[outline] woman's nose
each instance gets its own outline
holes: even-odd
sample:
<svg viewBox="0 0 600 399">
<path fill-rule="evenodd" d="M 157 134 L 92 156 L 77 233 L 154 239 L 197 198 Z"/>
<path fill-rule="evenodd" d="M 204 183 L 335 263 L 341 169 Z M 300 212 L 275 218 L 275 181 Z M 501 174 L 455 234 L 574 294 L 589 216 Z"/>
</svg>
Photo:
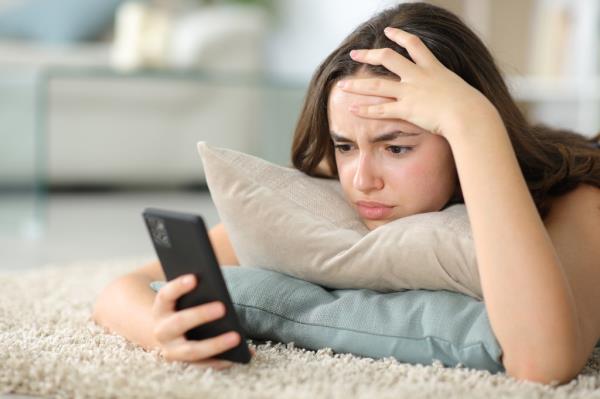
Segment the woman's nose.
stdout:
<svg viewBox="0 0 600 399">
<path fill-rule="evenodd" d="M 365 192 L 376 190 L 383 188 L 383 179 L 378 174 L 376 166 L 370 158 L 361 155 L 358 162 L 357 170 L 356 170 L 353 183 L 356 189 Z"/>
</svg>

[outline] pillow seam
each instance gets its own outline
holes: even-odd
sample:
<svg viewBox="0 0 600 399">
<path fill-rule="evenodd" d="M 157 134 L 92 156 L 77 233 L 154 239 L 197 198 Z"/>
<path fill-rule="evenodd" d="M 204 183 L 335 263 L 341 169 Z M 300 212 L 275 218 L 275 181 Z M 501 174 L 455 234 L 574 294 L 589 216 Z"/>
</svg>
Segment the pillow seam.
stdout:
<svg viewBox="0 0 600 399">
<path fill-rule="evenodd" d="M 461 351 L 477 345 L 483 346 L 487 353 L 492 357 L 490 352 L 486 344 L 482 342 L 475 342 L 467 344 L 463 346 L 458 346 L 454 343 L 448 340 L 433 335 L 429 335 L 419 338 L 415 338 L 403 336 L 396 336 L 377 333 L 355 330 L 349 328 L 326 326 L 294 320 L 272 311 L 255 306 L 237 303 L 238 302 L 233 302 L 235 305 L 247 308 L 259 310 L 292 322 L 303 325 L 324 327 L 330 329 L 335 329 L 358 333 L 369 334 L 389 338 L 397 338 L 420 341 L 430 338 L 434 338 L 458 348 Z"/>
</svg>

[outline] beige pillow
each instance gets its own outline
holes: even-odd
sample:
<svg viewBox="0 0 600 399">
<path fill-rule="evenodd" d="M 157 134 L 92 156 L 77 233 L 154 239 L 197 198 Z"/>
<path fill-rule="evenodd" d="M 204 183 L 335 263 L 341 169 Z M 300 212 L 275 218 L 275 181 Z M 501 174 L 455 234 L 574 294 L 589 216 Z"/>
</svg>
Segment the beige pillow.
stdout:
<svg viewBox="0 0 600 399">
<path fill-rule="evenodd" d="M 253 156 L 228 149 L 212 147 L 201 141 L 197 145 L 202 160 L 207 183 L 213 200 L 241 265 L 259 267 L 280 272 L 327 287 L 338 289 L 366 288 L 382 292 L 400 291 L 410 289 L 446 290 L 463 293 L 481 300 L 482 295 L 470 225 L 464 204 L 455 204 L 439 212 L 422 213 L 398 219 L 369 231 L 344 196 L 338 180 L 311 177 L 296 169 L 279 166 Z"/>
</svg>

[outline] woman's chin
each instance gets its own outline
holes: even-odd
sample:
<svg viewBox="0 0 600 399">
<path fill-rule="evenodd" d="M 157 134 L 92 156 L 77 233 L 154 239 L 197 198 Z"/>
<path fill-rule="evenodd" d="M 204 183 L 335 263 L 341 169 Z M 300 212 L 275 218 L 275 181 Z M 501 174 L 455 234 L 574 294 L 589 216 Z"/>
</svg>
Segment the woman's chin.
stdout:
<svg viewBox="0 0 600 399">
<path fill-rule="evenodd" d="M 374 230 L 374 229 L 383 225 L 390 222 L 392 220 L 375 220 L 365 219 L 361 219 L 363 223 L 370 231 Z"/>
<path fill-rule="evenodd" d="M 368 219 L 363 217 L 359 217 L 363 223 L 369 230 L 373 230 L 381 226 L 403 217 L 410 216 L 411 212 L 406 214 L 394 214 L 384 219 Z"/>
</svg>

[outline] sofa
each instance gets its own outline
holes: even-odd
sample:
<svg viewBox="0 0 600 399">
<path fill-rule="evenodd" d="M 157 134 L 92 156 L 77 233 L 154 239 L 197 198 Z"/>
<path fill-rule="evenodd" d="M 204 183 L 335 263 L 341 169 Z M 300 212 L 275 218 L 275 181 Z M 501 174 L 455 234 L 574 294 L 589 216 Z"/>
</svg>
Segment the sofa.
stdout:
<svg viewBox="0 0 600 399">
<path fill-rule="evenodd" d="M 114 70 L 111 60 L 115 24 L 111 21 L 96 38 L 80 37 L 75 40 L 43 40 L 44 31 L 36 37 L 20 37 L 0 36 L 0 84 L 14 83 L 12 75 L 26 81 L 13 91 L 28 99 L 23 106 L 15 102 L 17 97 L 5 90 L 0 107 L 0 112 L 12 116 L 0 123 L 0 128 L 8 138 L 4 146 L 14 153 L 29 151 L 37 145 L 37 152 L 4 159 L 0 180 L 13 185 L 31 177 L 32 162 L 41 161 L 45 181 L 51 186 L 191 186 L 205 183 L 201 162 L 196 149 L 196 142 L 203 140 L 215 145 L 247 152 L 281 164 L 287 164 L 294 125 L 304 96 L 305 84 L 275 81 L 261 74 L 261 65 L 255 60 L 248 61 L 248 54 L 260 58 L 260 38 L 250 41 L 235 41 L 225 35 L 207 47 L 203 58 L 212 61 L 206 68 L 201 59 L 195 69 L 172 69 L 124 71 Z M 0 35 L 3 27 L 1 13 L 4 0 L 0 0 Z M 15 115 L 14 108 L 21 117 L 11 122 Z"/>
</svg>

